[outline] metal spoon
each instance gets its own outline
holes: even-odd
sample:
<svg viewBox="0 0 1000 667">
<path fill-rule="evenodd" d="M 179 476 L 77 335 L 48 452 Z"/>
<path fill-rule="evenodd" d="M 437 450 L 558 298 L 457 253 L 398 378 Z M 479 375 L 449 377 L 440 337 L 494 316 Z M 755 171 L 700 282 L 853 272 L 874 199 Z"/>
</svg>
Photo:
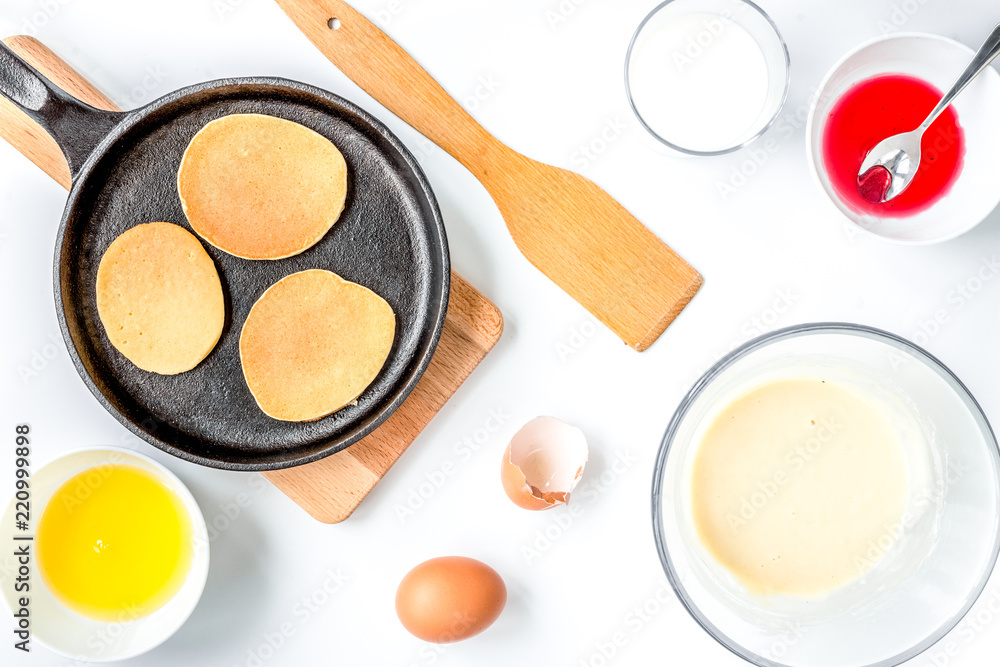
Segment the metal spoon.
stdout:
<svg viewBox="0 0 1000 667">
<path fill-rule="evenodd" d="M 967 86 L 977 76 L 1000 54 L 1000 25 L 997 25 L 975 55 L 972 61 L 956 82 L 919 127 L 912 131 L 894 135 L 878 143 L 867 155 L 861 166 L 858 177 L 859 189 L 864 197 L 874 203 L 889 201 L 898 195 L 909 186 L 921 161 L 921 140 L 925 131 Z"/>
</svg>

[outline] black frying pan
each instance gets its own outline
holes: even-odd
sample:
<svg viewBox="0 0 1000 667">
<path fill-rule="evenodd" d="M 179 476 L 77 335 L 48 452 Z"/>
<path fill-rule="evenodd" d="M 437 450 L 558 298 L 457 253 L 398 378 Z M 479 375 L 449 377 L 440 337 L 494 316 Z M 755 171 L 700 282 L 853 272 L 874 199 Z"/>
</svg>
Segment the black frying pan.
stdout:
<svg viewBox="0 0 1000 667">
<path fill-rule="evenodd" d="M 68 161 L 74 179 L 56 242 L 54 273 L 56 309 L 69 353 L 82 378 L 101 404 L 132 432 L 169 453 L 200 464 L 233 470 L 272 470 L 310 462 L 346 448 L 375 429 L 403 402 L 426 368 L 437 345 L 446 314 L 450 274 L 447 244 L 440 213 L 428 182 L 411 154 L 381 122 L 343 98 L 304 84 L 276 78 L 227 79 L 188 87 L 131 112 L 113 113 L 89 107 L 60 90 L 0 43 L 0 91 L 57 139 Z M 174 222 L 189 228 L 177 194 L 176 177 L 182 155 L 192 137 L 209 121 L 233 113 L 262 113 L 298 122 L 335 142 L 350 168 L 345 212 L 324 239 L 301 255 L 278 261 L 244 261 L 203 243 L 218 268 L 227 302 L 227 320 L 218 346 L 196 369 L 173 377 L 141 371 L 114 349 L 100 324 L 96 307 L 96 273 L 103 253 L 118 235 L 137 224 L 154 221 Z M 270 419 L 258 408 L 243 378 L 238 351 L 239 333 L 252 305 L 267 288 L 285 276 L 309 268 L 324 268 L 372 289 L 390 303 L 397 317 L 396 339 L 383 371 L 354 405 L 313 423 L 288 423 Z"/>
</svg>

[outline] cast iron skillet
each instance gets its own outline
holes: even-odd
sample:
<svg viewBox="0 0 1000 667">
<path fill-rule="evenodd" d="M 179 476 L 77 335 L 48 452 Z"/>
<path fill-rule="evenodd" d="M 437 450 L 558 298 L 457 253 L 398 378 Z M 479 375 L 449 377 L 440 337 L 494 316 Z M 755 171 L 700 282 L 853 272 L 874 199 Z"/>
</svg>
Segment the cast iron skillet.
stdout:
<svg viewBox="0 0 1000 667">
<path fill-rule="evenodd" d="M 104 407 L 132 432 L 161 449 L 195 463 L 232 470 L 272 470 L 310 462 L 346 448 L 375 429 L 401 404 L 425 371 L 440 337 L 447 307 L 450 271 L 447 243 L 438 206 L 424 174 L 400 141 L 377 119 L 338 96 L 304 84 L 276 78 L 226 79 L 188 87 L 131 112 L 115 113 L 93 109 L 60 90 L 0 43 L 0 91 L 58 140 L 74 178 L 55 247 L 54 286 L 57 313 L 70 356 L 86 384 Z M 189 228 L 177 194 L 177 171 L 183 153 L 192 137 L 209 121 L 233 113 L 261 113 L 295 121 L 331 139 L 343 153 L 349 168 L 348 196 L 344 214 L 322 241 L 298 256 L 274 262 L 239 259 L 203 243 L 218 268 L 226 297 L 227 317 L 221 339 L 211 354 L 193 370 L 173 377 L 140 371 L 111 346 L 97 315 L 95 289 L 97 268 L 105 250 L 119 234 L 141 222 L 168 221 Z M 314 423 L 290 423 L 273 420 L 260 411 L 246 385 L 238 355 L 239 334 L 250 308 L 268 287 L 293 272 L 322 267 L 370 288 L 388 301 L 397 316 L 396 340 L 381 374 L 353 405 Z"/>
</svg>

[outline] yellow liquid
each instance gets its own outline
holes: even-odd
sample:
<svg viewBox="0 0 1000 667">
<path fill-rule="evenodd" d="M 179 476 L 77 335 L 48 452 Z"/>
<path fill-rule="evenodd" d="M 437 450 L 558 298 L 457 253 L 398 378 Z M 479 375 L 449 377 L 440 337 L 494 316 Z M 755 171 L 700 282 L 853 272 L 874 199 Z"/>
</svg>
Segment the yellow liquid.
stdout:
<svg viewBox="0 0 1000 667">
<path fill-rule="evenodd" d="M 78 614 L 101 622 L 128 622 L 150 615 L 171 599 L 184 583 L 193 558 L 193 532 L 188 511 L 180 497 L 147 471 L 131 465 L 107 464 L 78 473 L 57 490 L 43 511 L 37 531 L 38 566 L 43 580 L 59 601 Z"/>
</svg>

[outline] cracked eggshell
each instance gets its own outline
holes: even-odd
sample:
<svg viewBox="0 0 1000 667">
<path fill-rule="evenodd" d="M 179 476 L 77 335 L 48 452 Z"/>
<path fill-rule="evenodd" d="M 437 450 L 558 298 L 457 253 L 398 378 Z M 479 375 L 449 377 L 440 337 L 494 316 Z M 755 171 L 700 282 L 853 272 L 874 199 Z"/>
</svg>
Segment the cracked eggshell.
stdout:
<svg viewBox="0 0 1000 667">
<path fill-rule="evenodd" d="M 581 430 L 552 417 L 538 417 L 525 425 L 514 435 L 504 454 L 501 469 L 501 478 L 506 495 L 519 507 L 530 510 L 544 510 L 566 504 L 572 491 L 581 479 L 588 457 L 588 447 L 585 436 Z"/>
</svg>

